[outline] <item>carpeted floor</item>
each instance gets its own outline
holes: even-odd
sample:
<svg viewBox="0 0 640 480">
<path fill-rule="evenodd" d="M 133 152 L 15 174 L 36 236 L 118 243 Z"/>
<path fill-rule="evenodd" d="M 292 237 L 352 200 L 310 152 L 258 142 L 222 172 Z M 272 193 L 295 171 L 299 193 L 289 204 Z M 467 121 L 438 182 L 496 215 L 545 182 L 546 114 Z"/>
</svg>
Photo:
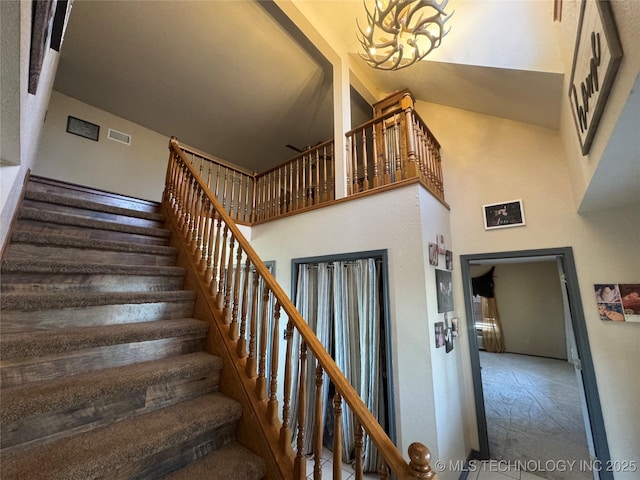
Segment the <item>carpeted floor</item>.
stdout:
<svg viewBox="0 0 640 480">
<path fill-rule="evenodd" d="M 577 380 L 573 365 L 566 361 L 508 353 L 499 354 L 480 352 L 480 357 L 491 459 L 524 462 L 533 468 L 535 474 L 541 477 L 554 480 L 593 480 L 593 474 L 580 467 L 580 461 L 589 462 L 589 455 Z M 572 467 L 560 472 L 562 465 L 569 465 L 573 460 L 577 463 Z"/>
</svg>

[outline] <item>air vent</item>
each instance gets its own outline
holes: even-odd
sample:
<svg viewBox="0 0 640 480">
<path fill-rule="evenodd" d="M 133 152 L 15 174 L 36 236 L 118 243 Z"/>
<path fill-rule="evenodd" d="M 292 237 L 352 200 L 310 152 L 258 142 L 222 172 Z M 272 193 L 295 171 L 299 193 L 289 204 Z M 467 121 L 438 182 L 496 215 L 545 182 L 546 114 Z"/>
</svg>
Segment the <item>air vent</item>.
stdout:
<svg viewBox="0 0 640 480">
<path fill-rule="evenodd" d="M 115 141 L 129 145 L 131 144 L 131 136 L 128 134 L 114 130 L 110 128 L 109 127 L 108 134 L 108 138 Z"/>
</svg>

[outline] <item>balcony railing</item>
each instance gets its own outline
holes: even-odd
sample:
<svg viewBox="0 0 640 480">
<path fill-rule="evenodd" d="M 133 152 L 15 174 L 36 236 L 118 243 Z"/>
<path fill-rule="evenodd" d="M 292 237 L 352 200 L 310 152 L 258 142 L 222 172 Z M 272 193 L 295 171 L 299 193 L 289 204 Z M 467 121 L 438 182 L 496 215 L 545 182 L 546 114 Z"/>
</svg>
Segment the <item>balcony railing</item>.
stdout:
<svg viewBox="0 0 640 480">
<path fill-rule="evenodd" d="M 205 182 L 208 188 L 231 218 L 241 224 L 250 224 L 272 220 L 286 215 L 311 209 L 334 200 L 336 180 L 334 142 L 330 140 L 305 151 L 278 166 L 259 174 L 224 162 L 185 145 L 180 145 L 190 164 Z M 411 179 L 418 180 L 437 198 L 444 202 L 444 191 L 439 143 L 424 122 L 413 108 L 413 98 L 408 94 L 403 97 L 400 105 L 386 113 L 357 127 L 346 133 L 347 197 Z"/>
</svg>

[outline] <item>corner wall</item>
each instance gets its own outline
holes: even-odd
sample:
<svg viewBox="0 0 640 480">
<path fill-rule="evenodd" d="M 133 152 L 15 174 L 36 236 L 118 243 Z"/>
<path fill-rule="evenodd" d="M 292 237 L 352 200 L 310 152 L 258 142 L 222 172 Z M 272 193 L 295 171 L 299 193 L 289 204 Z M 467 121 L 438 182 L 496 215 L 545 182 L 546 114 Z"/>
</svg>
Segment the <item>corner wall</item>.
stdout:
<svg viewBox="0 0 640 480">
<path fill-rule="evenodd" d="M 579 215 L 569 187 L 570 177 L 560 135 L 552 130 L 433 104 L 419 102 L 416 108 L 443 147 L 442 151 L 446 199 L 451 207 L 451 231 L 455 263 L 454 274 L 455 293 L 462 292 L 459 255 L 572 246 L 574 253 L 581 297 L 612 460 L 624 461 L 638 460 L 640 449 L 640 418 L 635 414 L 640 396 L 640 377 L 635 373 L 640 360 L 640 324 L 616 324 L 600 321 L 592 285 L 605 282 L 637 283 L 640 270 L 640 229 L 633 227 L 640 224 L 640 211 L 636 208 L 616 209 Z M 527 226 L 484 231 L 481 205 L 522 198 Z M 456 309 L 461 317 L 462 329 L 466 328 L 463 299 L 456 295 Z M 474 405 L 470 400 L 466 414 L 471 423 L 475 423 Z M 635 478 L 636 473 L 622 472 L 615 475 L 618 480 Z M 461 342 L 466 347 L 465 358 L 469 356 L 468 346 Z"/>
</svg>

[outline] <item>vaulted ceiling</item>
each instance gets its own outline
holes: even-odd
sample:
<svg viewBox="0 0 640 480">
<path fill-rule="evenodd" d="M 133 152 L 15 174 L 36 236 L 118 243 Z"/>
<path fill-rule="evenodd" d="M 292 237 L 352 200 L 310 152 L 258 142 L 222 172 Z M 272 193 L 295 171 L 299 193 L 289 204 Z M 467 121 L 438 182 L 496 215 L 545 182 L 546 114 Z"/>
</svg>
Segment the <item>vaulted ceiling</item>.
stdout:
<svg viewBox="0 0 640 480">
<path fill-rule="evenodd" d="M 293 156 L 287 144 L 304 147 L 333 137 L 332 71 L 330 64 L 271 1 L 114 1 L 75 0 L 62 49 L 55 89 L 63 93 L 168 136 L 174 135 L 187 144 L 252 170 L 262 171 Z M 328 21 L 349 47 L 352 59 L 386 92 L 409 88 L 416 99 L 554 128 L 558 126 L 563 76 L 556 72 L 485 66 L 442 60 L 423 61 L 405 70 L 390 72 L 371 70 L 356 53 L 355 19 L 364 15 L 362 2 L 352 0 L 318 1 L 312 2 L 317 13 Z M 452 48 L 462 48 L 452 33 Z M 362 99 L 354 103 L 355 119 L 358 113 Z M 451 28 L 465 28 L 461 22 Z M 447 48 L 448 36 L 440 49 Z"/>
</svg>

